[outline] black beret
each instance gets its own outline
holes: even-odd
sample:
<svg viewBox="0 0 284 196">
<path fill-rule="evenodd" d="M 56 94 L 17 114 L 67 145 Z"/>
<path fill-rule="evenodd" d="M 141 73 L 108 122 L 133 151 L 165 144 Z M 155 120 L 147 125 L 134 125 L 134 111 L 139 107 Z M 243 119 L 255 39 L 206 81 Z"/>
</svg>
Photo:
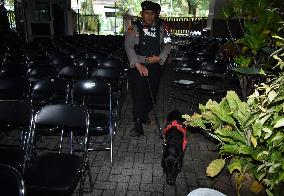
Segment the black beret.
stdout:
<svg viewBox="0 0 284 196">
<path fill-rule="evenodd" d="M 161 8 L 160 4 L 156 3 L 155 4 L 157 11 L 157 12 L 161 12 Z"/>
<path fill-rule="evenodd" d="M 155 3 L 151 1 L 143 1 L 141 4 L 142 11 L 143 10 L 151 10 L 157 12 L 159 11 L 159 9 L 156 4 L 157 3 Z"/>
</svg>

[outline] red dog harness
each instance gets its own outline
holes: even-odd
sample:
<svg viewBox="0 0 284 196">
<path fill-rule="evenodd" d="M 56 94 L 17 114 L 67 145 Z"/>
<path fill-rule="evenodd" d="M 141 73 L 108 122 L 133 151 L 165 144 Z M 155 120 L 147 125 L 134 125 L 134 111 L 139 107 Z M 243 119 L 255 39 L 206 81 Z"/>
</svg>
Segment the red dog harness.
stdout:
<svg viewBox="0 0 284 196">
<path fill-rule="evenodd" d="M 184 152 L 188 142 L 187 133 L 186 127 L 181 125 L 177 120 L 175 120 L 170 123 L 172 124 L 169 124 L 165 127 L 163 131 L 164 131 L 164 135 L 166 135 L 168 130 L 169 130 L 174 127 L 178 130 L 183 133 L 183 150 Z"/>
</svg>

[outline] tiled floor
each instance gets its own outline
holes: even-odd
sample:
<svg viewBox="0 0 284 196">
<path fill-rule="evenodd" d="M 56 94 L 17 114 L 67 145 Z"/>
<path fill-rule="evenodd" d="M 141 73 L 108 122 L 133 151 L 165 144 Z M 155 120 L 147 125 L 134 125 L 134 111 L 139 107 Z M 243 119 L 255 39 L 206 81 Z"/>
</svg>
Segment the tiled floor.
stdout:
<svg viewBox="0 0 284 196">
<path fill-rule="evenodd" d="M 165 177 L 160 163 L 162 154 L 162 145 L 156 124 L 152 124 L 144 127 L 145 135 L 138 138 L 133 138 L 128 135 L 133 125 L 131 114 L 131 99 L 128 92 L 122 111 L 122 115 L 114 141 L 114 160 L 111 165 L 109 152 L 91 152 L 91 168 L 94 181 L 94 191 L 91 193 L 86 193 L 86 195 L 103 196 L 169 196 L 184 196 L 194 189 L 202 187 L 208 187 L 216 189 L 228 195 L 236 195 L 228 177 L 226 170 L 215 179 L 208 178 L 205 173 L 207 165 L 210 161 L 218 156 L 217 145 L 208 138 L 201 134 L 195 131 L 189 132 L 189 144 L 186 150 L 183 164 L 182 171 L 178 176 L 175 186 L 170 186 L 166 184 Z M 172 68 L 169 66 L 164 69 L 156 109 L 161 124 L 164 125 L 166 116 L 171 110 L 178 109 L 183 113 L 187 113 L 188 104 L 174 101 L 172 105 L 168 105 L 168 99 L 170 86 L 173 76 Z M 154 120 L 153 111 L 150 118 Z M 189 108 L 196 108 L 195 105 Z"/>
</svg>

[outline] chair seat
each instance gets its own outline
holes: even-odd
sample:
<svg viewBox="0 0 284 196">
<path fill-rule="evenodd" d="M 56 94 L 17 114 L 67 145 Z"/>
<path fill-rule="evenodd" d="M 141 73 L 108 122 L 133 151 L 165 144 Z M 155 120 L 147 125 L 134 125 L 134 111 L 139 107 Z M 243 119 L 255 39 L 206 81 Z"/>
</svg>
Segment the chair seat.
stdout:
<svg viewBox="0 0 284 196">
<path fill-rule="evenodd" d="M 215 94 L 222 93 L 224 90 L 225 89 L 221 87 L 223 86 L 218 85 L 206 84 L 202 84 L 200 85 L 196 88 L 199 92 L 200 92 L 208 94 Z"/>
<path fill-rule="evenodd" d="M 7 165 L 4 165 L 0 164 L 0 193 L 1 195 L 18 196 L 24 196 L 25 191 L 24 190 L 24 184 L 22 175 L 14 168 Z"/>
<path fill-rule="evenodd" d="M 81 172 L 83 165 L 83 161 L 82 157 L 73 154 L 55 153 L 45 153 L 41 155 L 33 162 L 31 167 L 27 169 L 26 178 L 27 189 L 28 195 L 45 195 L 54 195 L 53 191 L 56 191 L 57 195 L 71 195 L 76 187 L 80 175 L 77 175 Z"/>
<path fill-rule="evenodd" d="M 108 116 L 107 114 L 99 113 L 93 113 L 95 114 L 91 114 L 89 118 L 90 118 L 89 133 L 90 136 L 98 136 L 105 135 L 109 134 L 109 129 Z"/>
<path fill-rule="evenodd" d="M 173 82 L 173 85 L 176 87 L 189 88 L 193 88 L 196 84 L 196 82 L 190 80 L 186 80 L 182 79 L 181 80 L 177 80 Z"/>
<path fill-rule="evenodd" d="M 8 165 L 16 169 L 20 172 L 22 172 L 23 168 L 24 159 L 25 155 L 25 152 L 21 149 L 17 148 L 5 147 L 0 147 L 0 164 L 3 164 Z"/>
</svg>

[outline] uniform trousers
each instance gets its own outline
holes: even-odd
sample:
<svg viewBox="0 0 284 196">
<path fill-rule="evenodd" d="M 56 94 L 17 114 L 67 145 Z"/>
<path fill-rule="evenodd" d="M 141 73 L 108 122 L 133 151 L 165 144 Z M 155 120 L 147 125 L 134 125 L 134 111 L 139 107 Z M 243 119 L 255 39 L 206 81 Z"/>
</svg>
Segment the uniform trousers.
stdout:
<svg viewBox="0 0 284 196">
<path fill-rule="evenodd" d="M 158 63 L 154 63 L 152 64 L 145 64 L 145 65 L 148 69 L 148 76 L 141 76 L 139 72 L 136 67 L 130 69 L 129 78 L 129 83 L 131 91 L 131 94 L 133 102 L 132 113 L 133 117 L 133 121 L 135 121 L 139 118 L 142 122 L 146 120 L 148 113 L 152 110 L 153 106 L 153 105 L 148 84 L 147 77 L 148 77 L 150 85 L 154 100 L 155 103 L 156 99 L 156 96 L 158 91 L 160 79 L 160 64 Z"/>
</svg>

